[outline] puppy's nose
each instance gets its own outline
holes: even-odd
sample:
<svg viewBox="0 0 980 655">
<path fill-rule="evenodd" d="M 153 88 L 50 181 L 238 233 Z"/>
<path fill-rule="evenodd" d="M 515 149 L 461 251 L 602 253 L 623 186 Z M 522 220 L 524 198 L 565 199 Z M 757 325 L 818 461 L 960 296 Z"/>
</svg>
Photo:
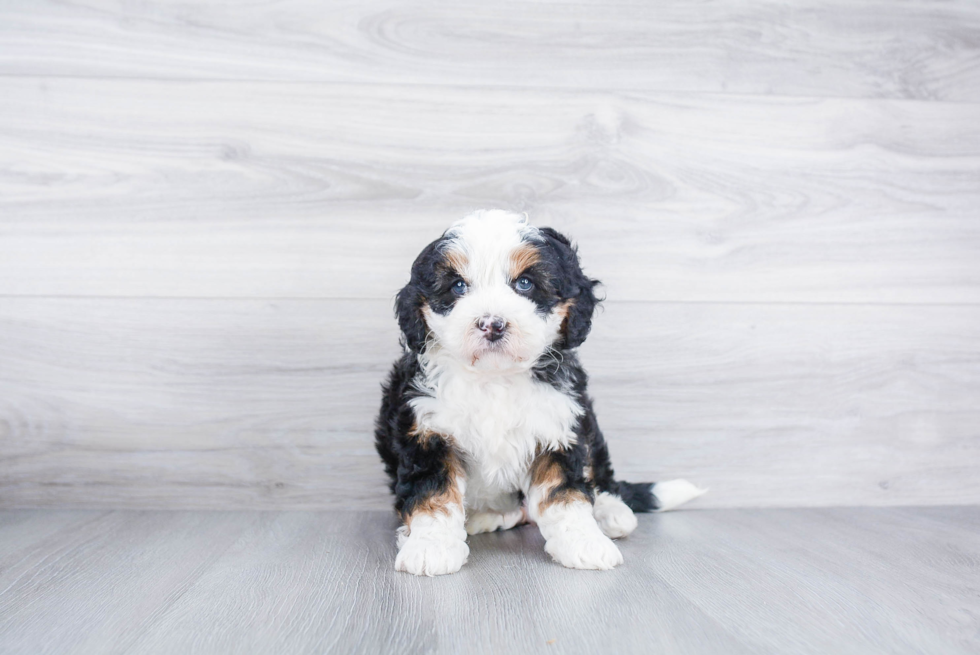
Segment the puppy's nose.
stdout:
<svg viewBox="0 0 980 655">
<path fill-rule="evenodd" d="M 491 342 L 497 341 L 503 337 L 508 324 L 502 317 L 496 316 L 485 315 L 478 320 L 477 325 L 485 338 Z"/>
</svg>

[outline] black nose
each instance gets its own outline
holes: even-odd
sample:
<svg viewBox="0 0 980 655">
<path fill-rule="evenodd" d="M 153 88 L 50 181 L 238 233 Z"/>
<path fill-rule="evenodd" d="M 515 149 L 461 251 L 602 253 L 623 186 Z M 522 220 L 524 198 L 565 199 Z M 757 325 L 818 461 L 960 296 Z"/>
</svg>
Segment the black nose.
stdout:
<svg viewBox="0 0 980 655">
<path fill-rule="evenodd" d="M 487 315 L 478 320 L 477 325 L 487 340 L 493 342 L 502 338 L 507 328 L 507 323 L 503 318 L 496 316 L 491 316 Z"/>
</svg>

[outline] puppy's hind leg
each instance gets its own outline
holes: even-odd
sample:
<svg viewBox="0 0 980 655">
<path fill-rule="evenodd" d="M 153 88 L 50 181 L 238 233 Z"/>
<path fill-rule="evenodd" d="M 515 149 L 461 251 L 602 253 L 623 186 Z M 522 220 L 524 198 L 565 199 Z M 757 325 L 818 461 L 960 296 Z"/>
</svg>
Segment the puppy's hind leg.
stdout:
<svg viewBox="0 0 980 655">
<path fill-rule="evenodd" d="M 624 537 L 630 534 L 636 529 L 638 522 L 634 513 L 623 501 L 619 496 L 606 492 L 599 492 L 596 496 L 593 508 L 593 515 L 603 534 L 613 539 Z"/>
<path fill-rule="evenodd" d="M 623 559 L 619 549 L 601 530 L 593 514 L 593 506 L 585 492 L 576 486 L 574 472 L 569 469 L 569 461 L 559 452 L 546 452 L 539 455 L 532 466 L 527 506 L 529 517 L 536 522 L 545 541 L 545 550 L 555 561 L 569 568 L 609 570 L 622 563 Z"/>
</svg>

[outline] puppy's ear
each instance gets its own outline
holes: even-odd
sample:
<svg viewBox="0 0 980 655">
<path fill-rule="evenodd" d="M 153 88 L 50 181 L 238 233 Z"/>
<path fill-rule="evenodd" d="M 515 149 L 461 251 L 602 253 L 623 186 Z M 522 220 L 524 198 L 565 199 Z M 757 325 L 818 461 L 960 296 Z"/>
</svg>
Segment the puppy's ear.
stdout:
<svg viewBox="0 0 980 655">
<path fill-rule="evenodd" d="M 436 240 L 424 248 L 413 263 L 410 281 L 396 294 L 395 313 L 402 332 L 404 344 L 417 354 L 423 351 L 428 334 L 428 328 L 421 310 L 426 302 L 425 289 L 431 287 L 435 263 L 438 258 L 438 246 L 441 240 Z"/>
<path fill-rule="evenodd" d="M 583 343 L 590 332 L 593 313 L 600 300 L 594 293 L 594 289 L 600 282 L 585 275 L 581 268 L 576 249 L 567 237 L 551 228 L 541 228 L 540 232 L 545 237 L 546 243 L 556 256 L 560 273 L 555 282 L 556 290 L 564 301 L 571 302 L 562 329 L 563 340 L 559 347 L 568 349 L 577 347 Z"/>
<path fill-rule="evenodd" d="M 403 337 L 404 345 L 418 354 L 423 350 L 428 330 L 422 312 L 424 300 L 421 289 L 411 281 L 398 292 L 395 302 L 395 312 Z"/>
</svg>

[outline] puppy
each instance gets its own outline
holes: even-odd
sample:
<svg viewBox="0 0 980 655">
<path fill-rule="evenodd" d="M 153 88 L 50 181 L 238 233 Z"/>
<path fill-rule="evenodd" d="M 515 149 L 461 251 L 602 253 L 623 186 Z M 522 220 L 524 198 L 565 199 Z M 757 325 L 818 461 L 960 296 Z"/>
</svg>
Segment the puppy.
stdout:
<svg viewBox="0 0 980 655">
<path fill-rule="evenodd" d="M 396 313 L 402 334 L 403 353 L 383 387 L 383 400 L 376 427 L 376 447 L 384 465 L 403 525 L 398 530 L 395 570 L 430 576 L 457 572 L 468 559 L 467 535 L 511 528 L 529 520 L 536 523 L 545 539 L 545 551 L 562 566 L 580 569 L 613 569 L 623 558 L 612 539 L 626 536 L 638 526 L 634 512 L 672 509 L 704 492 L 685 481 L 634 484 L 615 480 L 606 444 L 587 393 L 587 377 L 574 352 L 590 332 L 598 281 L 584 275 L 570 240 L 553 229 L 532 227 L 523 216 L 499 210 L 475 212 L 452 225 L 441 237 L 427 246 L 413 263 L 410 282 L 396 295 Z"/>
</svg>

